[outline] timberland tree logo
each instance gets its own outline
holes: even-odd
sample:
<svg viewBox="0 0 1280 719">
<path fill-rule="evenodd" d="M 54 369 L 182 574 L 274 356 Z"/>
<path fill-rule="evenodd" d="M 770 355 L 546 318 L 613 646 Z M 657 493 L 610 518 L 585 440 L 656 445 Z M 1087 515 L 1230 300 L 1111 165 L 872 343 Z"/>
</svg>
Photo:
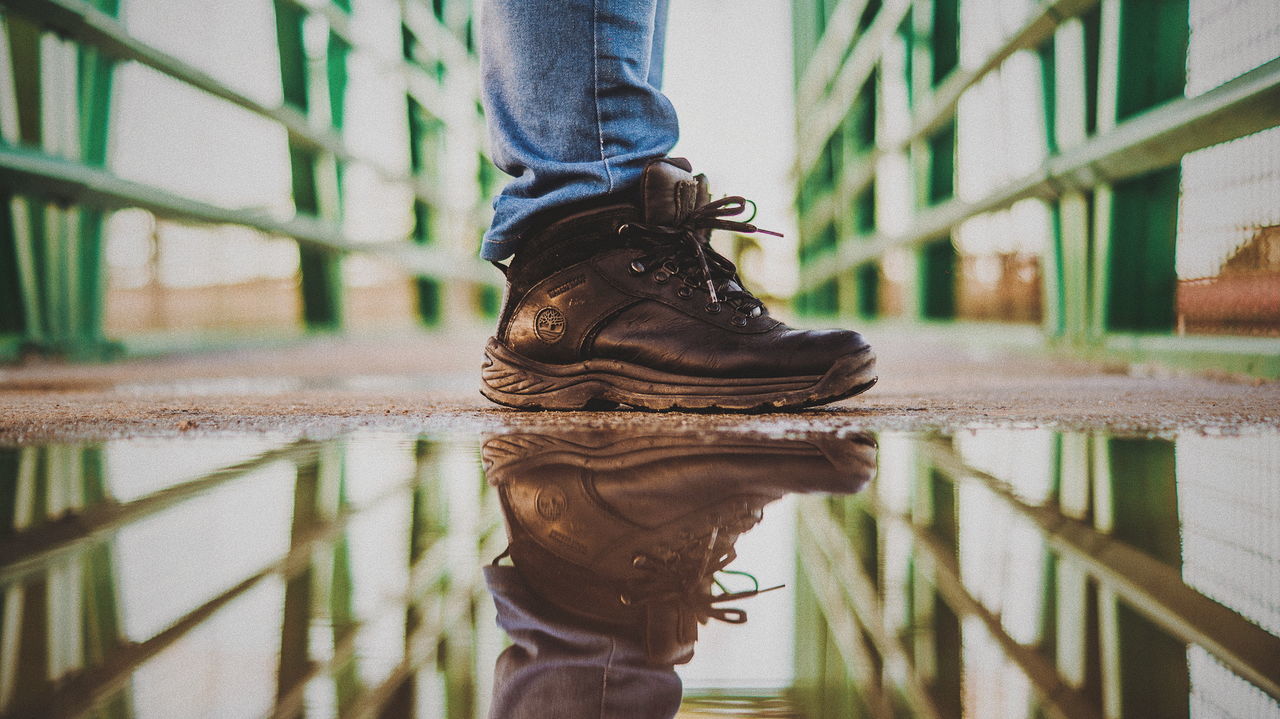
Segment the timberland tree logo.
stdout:
<svg viewBox="0 0 1280 719">
<path fill-rule="evenodd" d="M 535 317 L 535 334 L 541 340 L 550 344 L 559 341 L 565 332 L 565 318 L 561 311 L 552 307 L 547 307 L 540 310 Z"/>
<path fill-rule="evenodd" d="M 558 487 L 548 486 L 539 490 L 536 496 L 535 505 L 540 516 L 547 521 L 555 521 L 563 515 L 567 505 L 567 500 L 564 494 Z"/>
</svg>

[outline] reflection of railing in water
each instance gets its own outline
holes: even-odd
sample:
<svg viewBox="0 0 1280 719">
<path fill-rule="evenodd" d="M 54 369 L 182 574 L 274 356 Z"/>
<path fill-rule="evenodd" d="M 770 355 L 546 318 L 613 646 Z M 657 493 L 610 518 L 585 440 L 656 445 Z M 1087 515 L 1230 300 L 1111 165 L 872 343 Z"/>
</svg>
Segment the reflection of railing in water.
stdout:
<svg viewBox="0 0 1280 719">
<path fill-rule="evenodd" d="M 1181 538 L 1170 441 L 1073 437 L 1057 439 L 1054 492 L 1046 505 L 1029 502 L 1004 480 L 969 465 L 949 443 L 934 439 L 910 439 L 915 466 L 910 507 L 891 507 L 892 502 L 867 496 L 837 503 L 805 498 L 798 542 L 802 585 L 797 613 L 797 697 L 818 716 L 836 716 L 839 701 L 860 705 L 869 716 L 959 716 L 969 699 L 960 678 L 971 627 L 982 626 L 1008 662 L 1023 675 L 1035 694 L 1025 711 L 1060 717 L 1188 715 L 1192 685 L 1187 656 L 1187 645 L 1199 646 L 1229 670 L 1273 698 L 1280 698 L 1280 639 L 1186 583 L 1181 572 Z M 1030 528 L 1042 543 L 1041 585 L 1024 588 L 1041 593 L 1034 641 L 1015 638 L 999 608 L 989 606 L 990 592 L 966 582 L 961 566 L 960 523 L 975 516 L 959 514 L 959 487 L 969 484 L 1008 510 L 1010 519 Z M 889 586 L 889 532 L 908 538 L 906 586 Z M 899 603 L 897 620 L 885 607 Z"/>
<path fill-rule="evenodd" d="M 297 442 L 126 503 L 115 504 L 107 497 L 101 446 L 25 448 L 0 454 L 0 471 L 14 522 L 0 530 L 2 612 L 0 624 L 0 716 L 131 716 L 133 676 L 146 664 L 272 576 L 284 582 L 277 692 L 269 717 L 301 716 L 314 680 L 335 682 L 336 706 L 343 716 L 408 715 L 421 669 L 442 662 L 446 716 L 470 717 L 484 700 L 476 679 L 493 659 L 476 659 L 474 614 L 489 602 L 477 570 L 480 556 L 498 552 L 503 541 L 496 498 L 481 480 L 476 465 L 466 490 L 442 495 L 441 479 L 467 481 L 467 477 L 443 477 L 440 464 L 450 460 L 421 440 L 415 451 L 415 472 L 405 480 L 389 483 L 357 505 L 349 502 L 342 444 Z M 204 601 L 144 640 L 132 642 L 125 636 L 113 538 L 130 523 L 198 498 L 276 462 L 291 462 L 294 472 L 293 515 L 289 549 Z M 403 659 L 368 687 L 359 670 L 358 639 L 364 620 L 355 610 L 349 531 L 357 517 L 399 499 L 409 502 L 408 579 L 401 593 L 380 599 L 372 619 L 404 612 Z M 323 658 L 311 658 L 317 620 L 330 624 L 334 641 Z M 48 497 L 59 491 L 82 500 L 49 504 Z M 49 624 L 23 619 L 45 606 Z M 80 584 L 58 593 L 52 582 L 78 579 Z M 48 461 L 40 455 L 77 455 L 78 461 Z M 57 485 L 85 484 L 85 489 L 67 493 Z M 446 523 L 446 513 L 471 520 Z"/>
</svg>

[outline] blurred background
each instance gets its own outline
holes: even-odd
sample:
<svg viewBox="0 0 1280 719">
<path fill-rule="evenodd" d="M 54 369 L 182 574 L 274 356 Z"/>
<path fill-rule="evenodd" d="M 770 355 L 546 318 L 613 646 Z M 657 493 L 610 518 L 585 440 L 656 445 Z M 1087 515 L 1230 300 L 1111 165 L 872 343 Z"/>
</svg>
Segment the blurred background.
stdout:
<svg viewBox="0 0 1280 719">
<path fill-rule="evenodd" d="M 675 151 L 711 177 L 714 192 L 752 197 L 760 206 L 759 224 L 786 232 L 782 241 L 723 236 L 717 241 L 783 314 L 905 333 L 960 327 L 965 336 L 1090 356 L 1276 375 L 1280 367 L 1280 5 L 1264 0 L 673 0 L 665 88 L 681 114 L 682 138 Z M 500 301 L 499 275 L 474 257 L 501 175 L 486 158 L 474 43 L 480 5 L 468 0 L 0 0 L 0 361 L 38 353 L 90 360 L 344 331 L 382 333 L 491 322 Z"/>
</svg>

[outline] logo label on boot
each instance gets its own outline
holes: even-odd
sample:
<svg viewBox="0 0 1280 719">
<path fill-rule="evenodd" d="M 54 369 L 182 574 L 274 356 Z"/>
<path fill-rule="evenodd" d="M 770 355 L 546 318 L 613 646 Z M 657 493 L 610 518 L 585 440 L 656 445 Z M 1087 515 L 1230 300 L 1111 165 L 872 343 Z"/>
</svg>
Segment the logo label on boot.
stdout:
<svg viewBox="0 0 1280 719">
<path fill-rule="evenodd" d="M 547 307 L 540 310 L 535 317 L 535 334 L 541 340 L 550 344 L 559 341 L 564 334 L 565 328 L 565 318 L 561 311 L 552 307 Z"/>
<path fill-rule="evenodd" d="M 538 513 L 544 519 L 548 521 L 555 521 L 563 514 L 567 504 L 566 497 L 560 489 L 554 486 L 549 486 L 539 490 L 535 502 Z"/>
</svg>

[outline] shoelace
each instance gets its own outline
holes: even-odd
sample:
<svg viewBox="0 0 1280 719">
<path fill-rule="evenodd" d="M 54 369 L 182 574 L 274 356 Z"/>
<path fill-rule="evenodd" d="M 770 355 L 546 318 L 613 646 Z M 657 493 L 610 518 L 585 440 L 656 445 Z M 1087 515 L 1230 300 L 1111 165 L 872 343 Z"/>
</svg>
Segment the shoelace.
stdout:
<svg viewBox="0 0 1280 719">
<path fill-rule="evenodd" d="M 619 234 L 625 236 L 640 236 L 649 241 L 649 253 L 632 263 L 632 272 L 642 274 L 658 266 L 669 275 L 679 276 L 691 287 L 703 281 L 710 297 L 708 311 L 718 311 L 722 299 L 716 283 L 726 283 L 736 277 L 737 267 L 709 245 L 711 230 L 720 229 L 747 234 L 757 233 L 783 237 L 781 233 L 759 228 L 748 221 L 754 218 L 754 204 L 740 196 L 728 196 L 700 206 L 689 212 L 678 225 L 668 226 L 632 222 L 619 226 Z M 745 315 L 764 305 L 746 290 L 727 290 L 724 299 Z M 744 213 L 749 202 L 753 208 L 752 216 L 746 221 L 726 219 Z M 688 260 L 697 261 L 693 266 Z"/>
<path fill-rule="evenodd" d="M 723 603 L 753 597 L 761 593 L 781 589 L 784 585 L 760 589 L 758 580 L 749 573 L 723 569 L 737 557 L 732 548 L 716 552 L 720 529 L 714 528 L 699 559 L 696 573 L 689 571 L 688 557 L 678 555 L 667 561 L 658 560 L 646 555 L 636 557 L 645 561 L 634 564 L 639 569 L 646 570 L 650 576 L 632 583 L 631 592 L 625 595 L 627 603 L 644 604 L 674 600 L 687 602 L 692 605 L 699 620 L 704 623 L 712 618 L 729 623 L 738 624 L 747 621 L 746 611 L 736 608 L 717 606 Z M 746 576 L 753 584 L 753 588 L 745 591 L 731 592 L 714 576 L 718 573 Z M 704 582 L 707 577 L 722 593 L 710 594 Z"/>
</svg>

